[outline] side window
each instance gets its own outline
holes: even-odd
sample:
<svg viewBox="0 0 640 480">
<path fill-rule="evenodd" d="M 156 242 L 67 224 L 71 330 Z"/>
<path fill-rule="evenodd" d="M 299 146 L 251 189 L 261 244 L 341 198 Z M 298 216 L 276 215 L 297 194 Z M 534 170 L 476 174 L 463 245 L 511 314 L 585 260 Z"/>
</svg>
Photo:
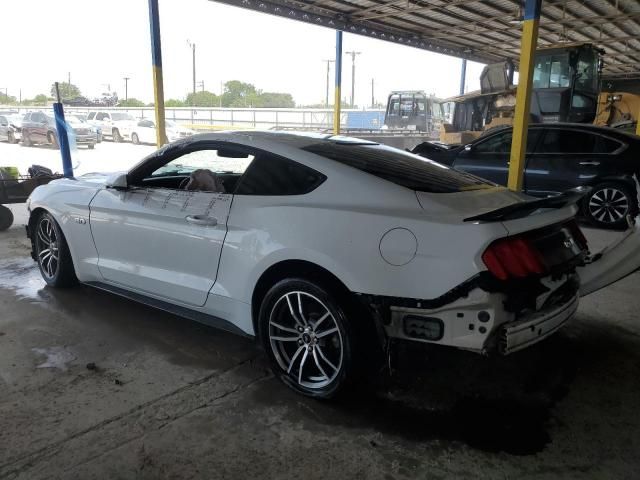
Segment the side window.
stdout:
<svg viewBox="0 0 640 480">
<path fill-rule="evenodd" d="M 30 120 L 31 114 L 32 113 L 26 113 L 23 118 L 22 121 L 25 122 L 32 121 Z"/>
<path fill-rule="evenodd" d="M 315 189 L 326 179 L 324 175 L 310 168 L 288 159 L 269 153 L 261 152 L 250 165 L 240 182 L 235 194 L 248 195 L 271 195 L 275 196 L 288 195 L 300 195 L 308 193 Z"/>
<path fill-rule="evenodd" d="M 107 116 L 108 115 L 102 112 L 98 112 L 100 113 L 97 113 L 95 118 L 97 121 L 101 121 L 105 119 Z"/>
<path fill-rule="evenodd" d="M 596 142 L 596 146 L 593 153 L 612 153 L 614 152 L 623 146 L 623 144 L 615 140 L 609 138 L 603 137 L 598 137 Z"/>
<path fill-rule="evenodd" d="M 138 122 L 138 126 L 143 127 L 153 128 L 154 126 L 153 122 L 149 120 L 140 120 L 142 121 Z"/>
<path fill-rule="evenodd" d="M 87 117 L 87 120 L 93 120 L 96 114 L 95 112 L 90 112 Z"/>
<path fill-rule="evenodd" d="M 183 155 L 169 162 L 152 172 L 150 176 L 152 178 L 179 176 L 188 176 L 193 172 L 197 170 L 208 170 L 215 174 L 223 174 L 229 176 L 237 175 L 239 177 L 247 168 L 252 161 L 254 156 L 242 151 L 239 149 L 231 149 L 222 148 L 218 149 L 203 149 L 190 152 Z"/>
<path fill-rule="evenodd" d="M 539 143 L 537 153 L 561 153 L 565 154 L 588 153 L 594 153 L 598 137 L 590 133 L 575 130 L 547 129 L 542 141 Z"/>
<path fill-rule="evenodd" d="M 0 116 L 0 126 L 7 126 L 8 124 L 7 120 L 4 116 Z"/>
<path fill-rule="evenodd" d="M 478 153 L 510 153 L 512 135 L 510 131 L 499 134 L 497 134 L 486 140 L 482 142 L 477 144 L 474 149 Z"/>
</svg>

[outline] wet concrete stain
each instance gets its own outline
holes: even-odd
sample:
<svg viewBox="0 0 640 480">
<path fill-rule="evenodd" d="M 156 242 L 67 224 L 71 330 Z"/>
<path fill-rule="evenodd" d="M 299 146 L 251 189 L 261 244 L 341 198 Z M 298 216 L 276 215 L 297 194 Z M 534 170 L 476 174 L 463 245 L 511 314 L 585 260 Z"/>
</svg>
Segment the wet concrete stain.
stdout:
<svg viewBox="0 0 640 480">
<path fill-rule="evenodd" d="M 8 289 L 14 291 L 19 298 L 25 298 L 35 300 L 41 300 L 45 283 L 41 276 L 40 272 L 36 263 L 30 258 L 19 257 L 0 261 L 0 288 Z"/>
<path fill-rule="evenodd" d="M 38 364 L 35 368 L 49 368 L 58 369 L 62 371 L 67 371 L 68 367 L 67 364 L 78 358 L 65 347 L 55 346 L 51 347 L 41 348 L 33 348 L 31 349 L 34 354 L 41 356 L 46 356 L 46 360 L 42 363 Z"/>
</svg>

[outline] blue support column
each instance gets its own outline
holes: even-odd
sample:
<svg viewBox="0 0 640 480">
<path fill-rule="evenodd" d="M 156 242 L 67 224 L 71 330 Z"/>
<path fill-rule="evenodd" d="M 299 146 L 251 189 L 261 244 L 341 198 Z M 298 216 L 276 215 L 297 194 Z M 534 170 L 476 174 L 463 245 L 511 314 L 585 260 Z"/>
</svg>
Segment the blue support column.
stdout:
<svg viewBox="0 0 640 480">
<path fill-rule="evenodd" d="M 337 29 L 336 34 L 336 46 L 335 69 L 335 82 L 334 105 L 334 113 L 333 128 L 335 136 L 340 134 L 341 108 L 341 88 L 342 66 L 342 38 L 343 32 Z"/>
<path fill-rule="evenodd" d="M 58 91 L 58 85 L 56 82 L 56 91 L 58 99 L 58 102 L 53 104 L 53 107 L 59 146 L 62 158 L 63 170 L 63 175 L 66 177 L 73 177 L 73 170 L 71 158 L 70 147 L 66 126 L 63 107 L 62 103 L 60 101 L 60 97 Z"/>
<path fill-rule="evenodd" d="M 461 71 L 460 82 L 460 89 L 459 91 L 460 95 L 463 95 L 465 91 L 466 76 L 467 60 L 468 59 L 462 59 Z"/>
<path fill-rule="evenodd" d="M 163 88 L 163 81 L 162 60 L 159 13 L 158 0 L 148 0 L 149 10 L 149 14 L 152 54 L 153 77 L 154 89 L 154 104 L 156 123 L 156 134 L 157 146 L 159 147 L 167 143 L 165 125 L 164 93 Z"/>
</svg>

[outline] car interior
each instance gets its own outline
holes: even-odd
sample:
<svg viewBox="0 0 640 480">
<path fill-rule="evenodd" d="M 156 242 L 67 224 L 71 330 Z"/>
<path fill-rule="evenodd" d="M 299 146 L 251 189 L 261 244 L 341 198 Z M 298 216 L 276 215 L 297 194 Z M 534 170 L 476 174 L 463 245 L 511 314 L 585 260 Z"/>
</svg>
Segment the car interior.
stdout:
<svg viewBox="0 0 640 480">
<path fill-rule="evenodd" d="M 140 186 L 220 193 L 233 193 L 241 176 L 248 165 L 253 160 L 253 156 L 245 152 L 233 149 L 219 149 L 215 150 L 202 150 L 189 153 L 166 163 L 141 179 Z M 190 162 L 187 157 L 191 154 L 203 154 L 211 153 L 211 158 L 203 162 Z M 224 168 L 227 163 L 235 164 L 232 169 Z M 196 163 L 200 163 L 199 167 L 210 167 L 208 168 L 195 168 Z M 175 168 L 169 168 L 172 163 Z"/>
</svg>

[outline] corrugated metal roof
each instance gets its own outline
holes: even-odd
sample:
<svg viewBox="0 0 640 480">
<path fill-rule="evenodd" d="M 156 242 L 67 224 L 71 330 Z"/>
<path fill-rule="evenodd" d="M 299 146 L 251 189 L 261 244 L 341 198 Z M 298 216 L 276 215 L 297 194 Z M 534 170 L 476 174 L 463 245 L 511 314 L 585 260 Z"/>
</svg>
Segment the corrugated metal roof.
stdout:
<svg viewBox="0 0 640 480">
<path fill-rule="evenodd" d="M 516 64 L 519 59 L 522 7 L 521 0 L 212 0 L 224 3 L 336 29 L 481 62 L 488 63 L 512 59 Z M 636 0 L 543 0 L 538 45 L 540 47 L 569 42 L 590 42 L 606 50 L 604 73 L 605 77 L 640 77 L 640 2 Z"/>
</svg>

